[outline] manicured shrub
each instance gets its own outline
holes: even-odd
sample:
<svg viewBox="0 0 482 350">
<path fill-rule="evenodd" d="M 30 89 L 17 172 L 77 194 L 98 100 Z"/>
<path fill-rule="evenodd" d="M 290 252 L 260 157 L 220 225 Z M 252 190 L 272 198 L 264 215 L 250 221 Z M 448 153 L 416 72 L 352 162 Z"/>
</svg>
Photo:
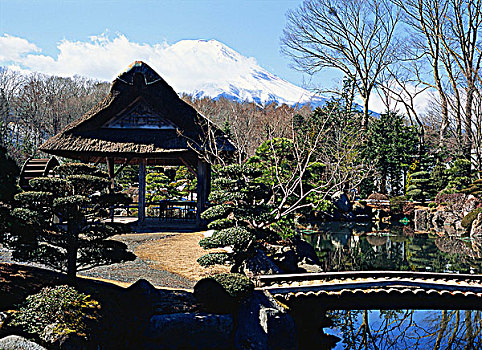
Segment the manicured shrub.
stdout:
<svg viewBox="0 0 482 350">
<path fill-rule="evenodd" d="M 451 211 L 457 213 L 462 212 L 468 197 L 468 195 L 461 193 L 445 193 L 442 191 L 437 194 L 435 198 L 435 203 L 446 206 L 446 210 Z"/>
<path fill-rule="evenodd" d="M 448 191 L 452 190 L 459 191 L 466 187 L 470 184 L 472 180 L 471 175 L 471 163 L 469 160 L 461 158 L 463 159 L 456 159 L 453 163 L 451 167 L 448 171 L 449 177 L 449 181 L 445 190 Z"/>
<path fill-rule="evenodd" d="M 220 284 L 229 295 L 237 301 L 241 301 L 248 297 L 252 293 L 254 289 L 254 285 L 249 278 L 241 274 L 237 273 L 220 273 L 207 278 L 211 278 Z"/>
<path fill-rule="evenodd" d="M 467 187 L 461 190 L 461 192 L 467 194 L 471 194 L 477 197 L 481 198 L 482 196 L 482 179 L 478 179 L 473 182 Z"/>
<path fill-rule="evenodd" d="M 194 287 L 194 296 L 203 308 L 210 312 L 219 313 L 231 313 L 236 312 L 240 303 L 245 299 L 250 296 L 254 289 L 253 283 L 244 275 L 236 273 L 224 273 L 222 274 L 215 275 L 199 280 Z"/>
<path fill-rule="evenodd" d="M 221 252 L 216 252 L 214 253 L 209 253 L 204 255 L 197 259 L 197 261 L 201 266 L 206 267 L 218 264 L 223 265 L 229 262 L 230 258 L 229 254 Z"/>
<path fill-rule="evenodd" d="M 100 223 L 106 210 L 102 207 L 109 198 L 109 205 L 114 204 L 116 199 L 124 201 L 124 196 L 110 193 L 108 176 L 94 166 L 77 163 L 65 163 L 53 169 L 53 177 L 41 177 L 30 180 L 31 191 L 15 194 L 16 206 L 11 212 L 11 216 L 15 219 L 11 227 L 9 240 L 5 243 L 12 251 L 13 260 L 39 263 L 68 274 L 69 278 L 75 278 L 77 271 L 95 266 L 121 262 L 135 259 L 134 253 L 128 252 L 126 244 L 114 244 L 107 238 L 127 231 L 118 225 Z"/>
<path fill-rule="evenodd" d="M 405 203 L 407 200 L 405 196 L 398 196 L 390 198 L 390 207 L 392 214 L 402 214 L 403 212 L 403 207 Z"/>
<path fill-rule="evenodd" d="M 231 247 L 232 251 L 223 255 L 208 255 L 199 259 L 198 262 L 204 266 L 214 264 L 219 262 L 223 264 L 230 263 L 233 271 L 242 271 L 243 262 L 254 255 L 258 241 L 266 241 L 269 236 L 268 224 L 271 218 L 271 208 L 267 203 L 271 195 L 268 187 L 258 182 L 261 171 L 253 166 L 246 165 L 230 165 L 219 169 L 217 176 L 214 181 L 214 188 L 209 198 L 213 205 L 201 214 L 202 218 L 210 221 L 208 228 L 216 230 L 212 236 L 200 240 L 200 246 L 205 249 Z"/>
<path fill-rule="evenodd" d="M 20 327 L 25 332 L 38 336 L 42 340 L 47 341 L 45 330 L 47 326 L 54 325 L 53 331 L 58 338 L 73 333 L 82 337 L 87 337 L 93 322 L 98 319 L 98 315 L 97 311 L 100 307 L 99 303 L 88 296 L 67 285 L 43 288 L 39 293 L 28 296 L 25 301 L 20 307 L 19 311 L 14 313 L 9 325 L 16 327 Z"/>
<path fill-rule="evenodd" d="M 482 208 L 476 208 L 470 212 L 462 219 L 461 224 L 465 229 L 470 229 L 474 220 L 476 219 L 479 213 L 482 213 Z"/>
</svg>

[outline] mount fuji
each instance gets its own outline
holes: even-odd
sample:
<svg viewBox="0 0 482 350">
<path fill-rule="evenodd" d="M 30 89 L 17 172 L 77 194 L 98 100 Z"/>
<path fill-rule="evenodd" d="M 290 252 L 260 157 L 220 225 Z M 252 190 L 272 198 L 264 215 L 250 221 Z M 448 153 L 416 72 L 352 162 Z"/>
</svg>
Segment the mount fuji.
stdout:
<svg viewBox="0 0 482 350">
<path fill-rule="evenodd" d="M 240 102 L 246 101 L 264 105 L 274 102 L 279 104 L 296 105 L 310 104 L 315 107 L 324 105 L 329 98 L 319 95 L 315 95 L 309 91 L 276 76 L 258 65 L 255 59 L 246 57 L 225 45 L 215 40 L 182 40 L 166 48 L 163 53 L 158 66 L 152 61 L 152 65 L 178 93 L 185 93 L 198 98 L 207 97 L 217 99 L 222 97 Z"/>
</svg>

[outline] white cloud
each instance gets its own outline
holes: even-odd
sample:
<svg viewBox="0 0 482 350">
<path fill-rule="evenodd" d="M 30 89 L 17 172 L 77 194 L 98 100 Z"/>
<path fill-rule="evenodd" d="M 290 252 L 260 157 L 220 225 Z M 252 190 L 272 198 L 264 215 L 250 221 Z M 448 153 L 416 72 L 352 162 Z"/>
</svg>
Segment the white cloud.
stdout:
<svg viewBox="0 0 482 350">
<path fill-rule="evenodd" d="M 131 41 L 121 33 L 111 38 L 105 33 L 97 36 L 91 36 L 87 41 L 74 41 L 64 40 L 58 43 L 57 48 L 59 52 L 57 56 L 53 57 L 42 53 L 39 47 L 25 39 L 5 34 L 0 37 L 0 66 L 7 66 L 21 70 L 63 76 L 79 75 L 102 80 L 111 81 L 134 61 L 141 60 L 147 63 L 155 70 L 178 92 L 196 93 L 202 90 L 206 96 L 216 96 L 221 93 L 228 92 L 234 95 L 238 94 L 241 99 L 257 96 L 262 100 L 268 100 L 271 94 L 281 97 L 280 102 L 293 103 L 302 102 L 311 97 L 310 93 L 273 75 L 257 65 L 255 58 L 243 56 L 225 45 L 214 40 L 183 40 L 171 45 L 163 42 L 157 44 L 139 43 Z M 381 113 L 387 109 L 375 92 L 371 97 L 369 109 Z M 416 102 L 425 111 L 429 98 L 428 93 L 420 96 Z M 398 108 L 403 112 L 402 105 L 393 105 L 392 108 Z"/>
<path fill-rule="evenodd" d="M 18 62 L 22 60 L 23 56 L 28 53 L 37 52 L 42 51 L 34 44 L 29 42 L 25 39 L 4 34 L 3 36 L 0 36 L 0 62 L 10 61 L 14 61 Z"/>
<path fill-rule="evenodd" d="M 232 59 L 227 59 L 218 53 L 213 56 L 209 49 L 203 51 L 188 44 L 193 41 L 185 40 L 169 46 L 165 43 L 157 44 L 138 43 L 130 41 L 124 35 L 120 34 L 111 39 L 105 33 L 98 36 L 92 36 L 89 41 L 75 41 L 63 40 L 57 46 L 59 53 L 56 58 L 42 54 L 38 48 L 24 39 L 7 35 L 0 39 L 0 65 L 18 66 L 27 70 L 62 76 L 72 76 L 76 74 L 98 79 L 111 81 L 131 63 L 137 60 L 142 60 L 149 64 L 168 81 L 172 79 L 172 83 L 184 91 L 186 82 L 192 86 L 212 80 L 214 74 L 221 81 L 224 76 L 242 75 L 248 73 L 248 68 L 257 63 L 254 58 L 246 58 L 224 46 L 227 55 L 236 56 Z"/>
<path fill-rule="evenodd" d="M 106 35 L 92 36 L 88 42 L 62 40 L 57 47 L 60 52 L 56 58 L 38 53 L 39 52 L 34 45 L 29 51 L 28 42 L 24 39 L 7 36 L 26 43 L 17 47 L 0 57 L 0 64 L 17 65 L 27 70 L 62 76 L 72 76 L 76 74 L 103 80 L 111 80 L 131 63 L 136 60 L 143 60 L 148 61 L 164 49 L 165 45 L 158 44 L 154 45 L 133 43 L 121 34 L 110 40 Z"/>
</svg>

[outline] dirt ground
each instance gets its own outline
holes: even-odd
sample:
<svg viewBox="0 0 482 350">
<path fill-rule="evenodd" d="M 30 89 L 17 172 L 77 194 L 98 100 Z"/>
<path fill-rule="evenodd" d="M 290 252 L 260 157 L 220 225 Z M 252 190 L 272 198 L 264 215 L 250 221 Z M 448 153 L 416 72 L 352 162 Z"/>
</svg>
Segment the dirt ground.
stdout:
<svg viewBox="0 0 482 350">
<path fill-rule="evenodd" d="M 216 266 L 208 268 L 203 268 L 197 263 L 197 259 L 208 252 L 199 247 L 199 242 L 203 237 L 203 233 L 169 233 L 133 233 L 111 237 L 126 244 L 129 250 L 137 256 L 135 260 L 115 264 L 98 266 L 78 273 L 83 277 L 104 281 L 126 287 L 140 279 L 145 279 L 155 286 L 162 288 L 175 289 L 192 289 L 198 280 L 211 274 L 225 272 L 229 272 L 229 266 Z M 13 263 L 10 251 L 0 248 L 0 263 Z M 31 266 L 37 266 L 34 264 L 27 264 Z"/>
<path fill-rule="evenodd" d="M 134 253 L 141 259 L 145 261 L 150 267 L 154 269 L 167 271 L 181 276 L 190 280 L 196 281 L 211 274 L 216 273 L 229 272 L 228 266 L 217 266 L 206 268 L 201 267 L 197 262 L 198 258 L 207 252 L 199 246 L 199 242 L 203 237 L 203 233 L 169 233 L 160 239 L 156 239 L 139 245 L 134 249 Z"/>
</svg>

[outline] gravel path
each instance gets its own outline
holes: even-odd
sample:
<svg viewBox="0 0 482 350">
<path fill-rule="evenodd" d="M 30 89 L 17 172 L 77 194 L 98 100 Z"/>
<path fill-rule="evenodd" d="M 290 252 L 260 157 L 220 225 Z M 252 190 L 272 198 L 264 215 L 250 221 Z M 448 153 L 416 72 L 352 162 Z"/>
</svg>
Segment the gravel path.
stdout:
<svg viewBox="0 0 482 350">
<path fill-rule="evenodd" d="M 145 261 L 137 257 L 134 261 L 91 268 L 91 269 L 79 272 L 79 275 L 124 282 L 132 283 L 140 279 L 144 279 L 148 281 L 152 284 L 159 287 L 178 288 L 185 288 L 192 289 L 196 282 L 185 278 L 179 275 L 166 271 L 158 269 L 154 269 L 149 266 L 149 261 Z M 114 239 L 123 242 L 127 245 L 129 251 L 134 252 L 139 245 L 164 239 L 170 236 L 169 234 L 155 234 L 151 233 L 147 234 L 139 233 L 137 234 L 130 234 L 112 237 Z M 11 252 L 0 246 L 0 262 L 14 262 L 11 258 Z M 46 268 L 41 265 L 28 263 L 27 265 Z"/>
</svg>

